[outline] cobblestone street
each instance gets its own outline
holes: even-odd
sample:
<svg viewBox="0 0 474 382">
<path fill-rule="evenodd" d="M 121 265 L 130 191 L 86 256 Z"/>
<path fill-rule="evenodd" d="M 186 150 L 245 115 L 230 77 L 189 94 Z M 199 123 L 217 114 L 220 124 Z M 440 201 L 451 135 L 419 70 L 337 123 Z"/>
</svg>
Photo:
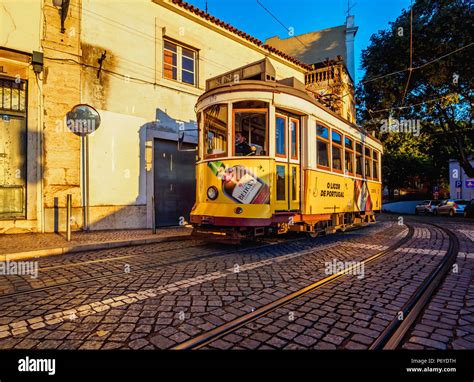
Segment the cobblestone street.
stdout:
<svg viewBox="0 0 474 382">
<path fill-rule="evenodd" d="M 83 0 L 0 0 L 0 382 L 31 380 L 138 380 L 171 374 L 175 378 L 252 378 L 260 369 L 268 380 L 287 372 L 327 380 L 474 381 L 474 173 L 472 0 L 333 1 Z"/>
<path fill-rule="evenodd" d="M 466 219 L 432 218 L 406 219 L 401 226 L 397 216 L 382 216 L 379 222 L 361 229 L 312 239 L 301 236 L 286 236 L 237 247 L 211 244 L 191 239 L 37 258 L 38 277 L 13 275 L 2 277 L 0 283 L 0 349 L 169 349 L 220 328 L 279 299 L 328 277 L 334 272 L 327 268 L 334 264 L 356 264 L 358 272 L 348 273 L 206 342 L 203 348 L 236 349 L 368 349 L 400 311 L 414 292 L 445 255 L 450 241 L 445 232 L 429 223 L 440 224 L 454 232 L 459 241 L 459 252 L 453 269 L 404 338 L 401 347 L 409 349 L 474 349 L 474 222 Z M 389 248 L 409 234 L 408 226 L 413 226 L 413 236 L 405 243 L 372 262 L 371 257 Z"/>
</svg>

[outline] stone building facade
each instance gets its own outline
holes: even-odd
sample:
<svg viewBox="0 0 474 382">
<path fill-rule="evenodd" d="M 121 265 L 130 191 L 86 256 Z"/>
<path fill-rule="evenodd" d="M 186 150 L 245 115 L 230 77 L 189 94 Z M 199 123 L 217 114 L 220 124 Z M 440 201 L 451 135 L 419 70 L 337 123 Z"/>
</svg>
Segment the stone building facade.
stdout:
<svg viewBox="0 0 474 382">
<path fill-rule="evenodd" d="M 147 0 L 111 3 L 99 0 L 60 0 L 26 1 L 2 0 L 0 8 L 0 78 L 4 103 L 0 104 L 0 233 L 32 231 L 48 232 L 65 230 L 66 196 L 72 194 L 72 229 L 150 228 L 155 217 L 153 198 L 156 190 L 154 160 L 161 152 L 156 149 L 156 140 L 175 142 L 181 127 L 188 131 L 185 141 L 193 143 L 193 129 L 197 128 L 194 106 L 197 99 L 204 91 L 207 78 L 268 57 L 280 78 L 294 77 L 303 83 L 309 67 L 298 60 L 181 1 L 175 0 Z M 65 116 L 77 104 L 88 104 L 100 112 L 101 126 L 87 138 L 87 146 L 67 128 Z"/>
<path fill-rule="evenodd" d="M 358 29 L 354 21 L 354 16 L 348 15 L 344 25 L 285 38 L 281 39 L 277 36 L 267 39 L 266 43 L 294 57 L 311 66 L 306 75 L 305 80 L 306 88 L 323 104 L 344 118 L 351 122 L 355 123 L 355 101 L 354 94 L 355 72 L 354 41 Z"/>
</svg>

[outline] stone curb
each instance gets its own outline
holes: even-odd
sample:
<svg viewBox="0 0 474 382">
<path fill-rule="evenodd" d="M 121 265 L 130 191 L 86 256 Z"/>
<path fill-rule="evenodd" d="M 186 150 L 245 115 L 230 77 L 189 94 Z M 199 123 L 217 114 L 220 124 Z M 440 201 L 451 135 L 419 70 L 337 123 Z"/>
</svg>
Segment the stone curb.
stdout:
<svg viewBox="0 0 474 382">
<path fill-rule="evenodd" d="M 171 242 L 189 239 L 191 237 L 189 233 L 188 235 L 180 235 L 164 237 L 154 238 L 124 240 L 120 241 L 97 242 L 72 246 L 72 245 L 20 252 L 14 252 L 0 255 L 0 261 L 11 261 L 41 257 L 74 253 L 98 250 L 110 249 L 124 247 L 135 246 L 147 244 L 153 244 L 163 242 Z"/>
</svg>

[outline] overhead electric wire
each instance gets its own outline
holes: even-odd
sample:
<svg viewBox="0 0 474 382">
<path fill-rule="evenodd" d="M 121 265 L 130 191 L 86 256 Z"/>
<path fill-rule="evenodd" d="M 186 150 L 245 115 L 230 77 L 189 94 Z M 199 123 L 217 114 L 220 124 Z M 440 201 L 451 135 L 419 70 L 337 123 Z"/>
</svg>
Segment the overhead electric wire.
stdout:
<svg viewBox="0 0 474 382">
<path fill-rule="evenodd" d="M 76 8 L 77 10 L 86 12 L 92 17 L 104 19 L 105 23 L 128 32 L 131 32 L 146 38 L 156 43 L 156 37 L 138 29 L 122 24 L 101 14 L 71 3 L 71 7 Z M 442 55 L 420 65 L 375 77 L 360 82 L 364 84 L 408 71 L 412 72 L 425 67 L 460 51 L 471 47 L 474 43 L 473 42 Z M 102 67 L 102 71 L 111 75 L 139 83 L 157 86 L 165 86 L 155 81 L 149 81 L 142 78 L 136 77 L 110 70 Z M 447 97 L 449 95 L 415 104 L 391 108 L 369 111 L 372 113 L 409 108 L 415 106 L 436 101 Z M 45 57 L 47 59 L 57 61 L 67 62 L 89 68 L 97 70 L 100 69 L 93 65 L 82 63 L 72 59 Z M 289 29 L 267 8 L 258 0 L 255 1 L 281 25 L 288 31 Z M 228 70 L 232 69 L 219 62 L 212 60 L 208 58 L 204 58 L 199 55 L 197 60 L 207 62 L 218 65 Z M 154 71 L 156 69 L 128 59 L 118 56 L 125 61 L 131 62 L 130 64 L 139 66 Z M 347 93 L 337 98 L 341 99 L 345 97 L 351 93 Z M 295 37 L 299 42 L 306 46 L 296 35 Z M 141 69 L 133 69 L 132 72 L 136 72 Z"/>
<path fill-rule="evenodd" d="M 284 29 L 288 32 L 290 32 L 290 27 L 286 27 L 283 22 L 282 22 L 268 9 L 258 0 L 256 0 L 257 4 L 260 6 L 272 17 L 281 25 L 282 25 Z M 308 46 L 301 41 L 298 36 L 294 36 L 298 42 L 299 42 L 306 48 L 308 48 Z"/>
<path fill-rule="evenodd" d="M 468 44 L 455 50 L 443 55 L 436 58 L 428 62 L 418 66 L 413 67 L 412 70 L 417 70 L 422 68 L 442 59 L 460 51 L 468 48 L 474 45 L 474 42 L 472 42 Z M 408 68 L 382 75 L 377 77 L 372 78 L 368 78 L 370 79 L 359 82 L 362 84 L 375 81 L 386 77 L 391 76 L 408 71 L 410 69 Z"/>
<path fill-rule="evenodd" d="M 406 85 L 405 86 L 404 93 L 402 99 L 401 106 L 403 107 L 407 93 L 411 78 L 413 70 L 412 64 L 413 64 L 413 35 L 412 31 L 413 25 L 412 20 L 413 22 L 413 6 L 411 2 L 410 13 L 410 64 L 408 69 L 409 73 Z"/>
<path fill-rule="evenodd" d="M 87 9 L 71 3 L 70 7 L 76 8 L 77 10 L 86 12 L 91 17 L 98 19 L 102 18 L 106 24 L 108 24 L 113 27 L 124 30 L 125 31 L 134 33 L 145 38 L 151 42 L 155 43 L 157 40 L 156 36 L 150 34 L 120 23 L 99 13 L 91 11 Z M 207 62 L 212 64 L 219 65 L 227 71 L 234 69 L 225 65 L 220 62 L 212 60 L 206 57 L 206 58 L 201 57 L 199 54 L 198 57 L 199 61 Z M 135 62 L 134 64 L 140 65 L 152 70 L 154 70 L 154 68 Z M 123 58 L 122 55 L 118 57 Z M 128 60 L 132 62 L 134 61 Z"/>
<path fill-rule="evenodd" d="M 368 109 L 366 110 L 370 112 L 368 113 L 376 113 L 386 111 L 396 110 L 403 109 L 411 108 L 412 107 L 421 105 L 434 102 L 448 97 L 452 96 L 452 94 L 448 94 L 446 95 L 438 98 L 434 98 L 429 100 L 414 104 L 407 105 L 405 106 L 395 107 L 383 109 L 375 110 L 370 110 Z"/>
</svg>

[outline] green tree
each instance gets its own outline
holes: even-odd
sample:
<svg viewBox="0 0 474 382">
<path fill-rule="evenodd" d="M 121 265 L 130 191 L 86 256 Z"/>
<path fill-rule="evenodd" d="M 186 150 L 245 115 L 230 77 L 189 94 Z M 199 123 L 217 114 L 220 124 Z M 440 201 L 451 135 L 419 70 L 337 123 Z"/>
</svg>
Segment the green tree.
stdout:
<svg viewBox="0 0 474 382">
<path fill-rule="evenodd" d="M 410 10 L 404 10 L 388 29 L 373 35 L 369 46 L 362 54 L 362 67 L 366 72 L 356 91 L 358 108 L 357 115 L 360 124 L 372 131 L 383 141 L 386 151 L 384 158 L 384 180 L 391 188 L 404 187 L 407 178 L 422 175 L 435 183 L 443 175 L 447 175 L 448 158 L 458 159 L 468 177 L 474 177 L 474 169 L 469 162 L 469 157 L 474 151 L 474 130 L 472 125 L 473 109 L 473 93 L 470 85 L 473 75 L 472 57 L 474 46 L 472 39 L 473 34 L 472 11 L 469 0 L 419 0 L 412 5 L 412 41 L 410 45 Z M 380 128 L 389 117 L 397 119 L 415 120 L 420 121 L 421 135 L 383 133 Z"/>
</svg>

